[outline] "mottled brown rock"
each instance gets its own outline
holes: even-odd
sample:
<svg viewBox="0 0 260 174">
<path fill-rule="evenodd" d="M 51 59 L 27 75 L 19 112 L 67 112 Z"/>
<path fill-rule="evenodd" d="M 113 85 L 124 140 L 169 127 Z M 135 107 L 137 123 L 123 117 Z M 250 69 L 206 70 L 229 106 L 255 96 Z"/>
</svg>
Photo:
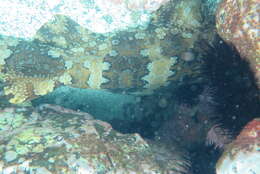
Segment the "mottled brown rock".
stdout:
<svg viewBox="0 0 260 174">
<path fill-rule="evenodd" d="M 257 80 L 257 84 L 260 89 L 260 20 L 259 16 L 260 12 L 260 5 L 259 0 L 223 0 L 218 9 L 216 15 L 216 24 L 217 30 L 220 36 L 227 42 L 235 46 L 238 51 L 243 59 L 246 59 L 249 63 L 251 68 L 254 73 Z"/>
<path fill-rule="evenodd" d="M 180 174 L 187 170 L 188 165 L 185 155 L 179 148 L 171 146 L 171 150 L 160 144 L 151 142 L 147 143 L 139 134 L 122 134 L 114 130 L 109 123 L 94 119 L 89 114 L 64 108 L 55 105 L 44 104 L 35 109 L 30 107 L 9 107 L 0 110 L 0 172 L 3 173 L 36 174 L 80 174 L 84 173 L 93 174 L 99 173 L 116 174 L 162 174 L 176 172 Z"/>
</svg>

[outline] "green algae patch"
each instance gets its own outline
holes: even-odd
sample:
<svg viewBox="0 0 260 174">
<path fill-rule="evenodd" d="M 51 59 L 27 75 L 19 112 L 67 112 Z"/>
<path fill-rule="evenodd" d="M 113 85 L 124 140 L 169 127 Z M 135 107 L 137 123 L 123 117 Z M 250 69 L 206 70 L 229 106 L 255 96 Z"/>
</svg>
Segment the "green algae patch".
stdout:
<svg viewBox="0 0 260 174">
<path fill-rule="evenodd" d="M 3 130 L 8 130 L 18 128 L 22 126 L 26 121 L 27 120 L 22 113 L 15 114 L 11 112 L 3 112 L 5 113 L 0 113 L 0 131 Z"/>
<path fill-rule="evenodd" d="M 40 143 L 42 137 L 36 132 L 35 128 L 31 128 L 24 130 L 19 134 L 16 136 L 17 140 L 19 140 L 21 143 L 28 144 Z"/>
<path fill-rule="evenodd" d="M 21 144 L 17 144 L 16 146 L 15 144 L 15 149 L 18 154 L 20 155 L 24 155 L 30 152 L 30 149 L 26 146 Z"/>
</svg>

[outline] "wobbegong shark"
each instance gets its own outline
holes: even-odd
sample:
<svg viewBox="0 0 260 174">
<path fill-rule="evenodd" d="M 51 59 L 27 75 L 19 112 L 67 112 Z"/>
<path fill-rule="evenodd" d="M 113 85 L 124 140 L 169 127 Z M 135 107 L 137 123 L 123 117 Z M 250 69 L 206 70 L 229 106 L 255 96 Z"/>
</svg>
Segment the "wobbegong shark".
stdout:
<svg viewBox="0 0 260 174">
<path fill-rule="evenodd" d="M 36 32 L 30 40 L 14 36 L 0 35 L 0 80 L 4 83 L 3 94 L 8 98 L 9 102 L 17 104 L 48 94 L 61 85 L 65 85 L 77 88 L 95 89 L 128 92 L 132 94 L 151 94 L 155 90 L 173 83 L 177 86 L 182 84 L 182 81 L 185 76 L 196 77 L 199 73 L 198 69 L 199 64 L 188 64 L 177 57 L 184 50 L 174 46 L 172 41 L 176 36 L 173 37 L 170 29 L 154 26 L 147 29 L 139 28 L 132 30 L 117 31 L 116 33 L 96 33 L 81 25 L 76 21 L 65 15 L 53 15 L 52 19 L 43 24 Z"/>
</svg>

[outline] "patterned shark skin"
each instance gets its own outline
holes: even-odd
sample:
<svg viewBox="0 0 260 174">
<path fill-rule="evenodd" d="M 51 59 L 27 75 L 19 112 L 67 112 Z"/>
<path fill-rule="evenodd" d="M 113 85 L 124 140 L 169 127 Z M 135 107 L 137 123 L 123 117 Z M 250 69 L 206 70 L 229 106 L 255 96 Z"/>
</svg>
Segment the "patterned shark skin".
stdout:
<svg viewBox="0 0 260 174">
<path fill-rule="evenodd" d="M 129 92 L 133 94 L 150 94 L 157 89 L 168 85 L 174 82 L 176 86 L 182 83 L 182 79 L 186 76 L 194 77 L 198 75 L 200 63 L 196 61 L 192 63 L 188 63 L 178 58 L 193 42 L 194 38 L 190 39 L 181 38 L 182 36 L 169 28 L 154 24 L 146 29 L 142 28 L 138 28 L 131 30 L 105 34 L 95 33 L 82 26 L 67 16 L 61 15 L 55 15 L 53 19 L 44 24 L 37 32 L 32 39 L 28 40 L 6 36 L 0 36 L 0 77 L 5 83 L 4 93 L 9 99 L 10 103 L 21 103 L 52 92 L 55 88 L 61 85 L 67 85 L 78 88 L 103 89 L 109 89 L 114 91 Z"/>
</svg>

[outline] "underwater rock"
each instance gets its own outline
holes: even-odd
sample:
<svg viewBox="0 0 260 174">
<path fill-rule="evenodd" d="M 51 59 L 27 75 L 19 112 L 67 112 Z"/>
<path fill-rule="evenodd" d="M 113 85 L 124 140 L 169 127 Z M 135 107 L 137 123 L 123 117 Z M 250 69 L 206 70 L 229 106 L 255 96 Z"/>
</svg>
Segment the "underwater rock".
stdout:
<svg viewBox="0 0 260 174">
<path fill-rule="evenodd" d="M 260 22 L 259 13 L 259 0 L 223 0 L 218 9 L 216 15 L 216 24 L 217 30 L 219 34 L 226 42 L 231 44 L 235 46 L 242 58 L 246 59 L 249 63 L 252 70 L 255 74 L 257 81 L 259 89 L 260 87 L 260 33 L 259 26 Z"/>
<path fill-rule="evenodd" d="M 170 0 L 134 0 L 130 1 L 126 0 L 109 0 L 115 4 L 125 4 L 129 10 L 146 10 L 150 12 L 155 11 L 163 5 L 169 1 Z"/>
<path fill-rule="evenodd" d="M 172 151 L 169 151 L 161 145 L 157 145 L 152 142 L 148 143 L 137 134 L 122 134 L 114 130 L 108 123 L 98 120 L 94 120 L 89 114 L 68 109 L 55 105 L 44 104 L 36 108 L 28 107 L 13 107 L 5 108 L 0 111 L 0 173 L 11 173 L 30 174 L 34 173 L 55 174 L 64 173 L 62 174 L 76 173 L 74 174 L 86 173 L 93 174 L 97 173 L 118 174 L 124 173 L 125 174 L 156 174 L 173 173 L 180 174 L 187 170 L 189 164 L 184 156 L 177 147 L 171 147 Z M 168 154 L 166 156 L 161 154 Z"/>
<path fill-rule="evenodd" d="M 29 0 L 5 0 L 1 1 L 0 12 L 0 34 L 22 38 L 29 39 L 33 37 L 36 32 L 43 24 L 52 19 L 56 14 L 66 15 L 78 23 L 83 27 L 88 29 L 93 32 L 102 33 L 112 32 L 141 26 L 144 27 L 149 23 L 152 15 L 151 13 L 167 2 L 169 0 L 144 0 L 140 1 L 116 0 L 91 0 L 87 1 L 77 0 L 69 1 L 71 0 L 39 0 L 35 1 Z M 10 11 L 15 11 L 15 13 L 10 13 Z"/>
<path fill-rule="evenodd" d="M 255 174 L 260 173 L 260 167 L 259 163 L 260 159 L 260 151 L 259 153 L 260 145 L 260 119 L 258 118 L 257 118 L 247 124 L 243 129 L 236 139 L 230 144 L 228 145 L 223 153 L 216 166 L 216 170 L 217 174 L 245 174 L 250 173 Z"/>
</svg>

